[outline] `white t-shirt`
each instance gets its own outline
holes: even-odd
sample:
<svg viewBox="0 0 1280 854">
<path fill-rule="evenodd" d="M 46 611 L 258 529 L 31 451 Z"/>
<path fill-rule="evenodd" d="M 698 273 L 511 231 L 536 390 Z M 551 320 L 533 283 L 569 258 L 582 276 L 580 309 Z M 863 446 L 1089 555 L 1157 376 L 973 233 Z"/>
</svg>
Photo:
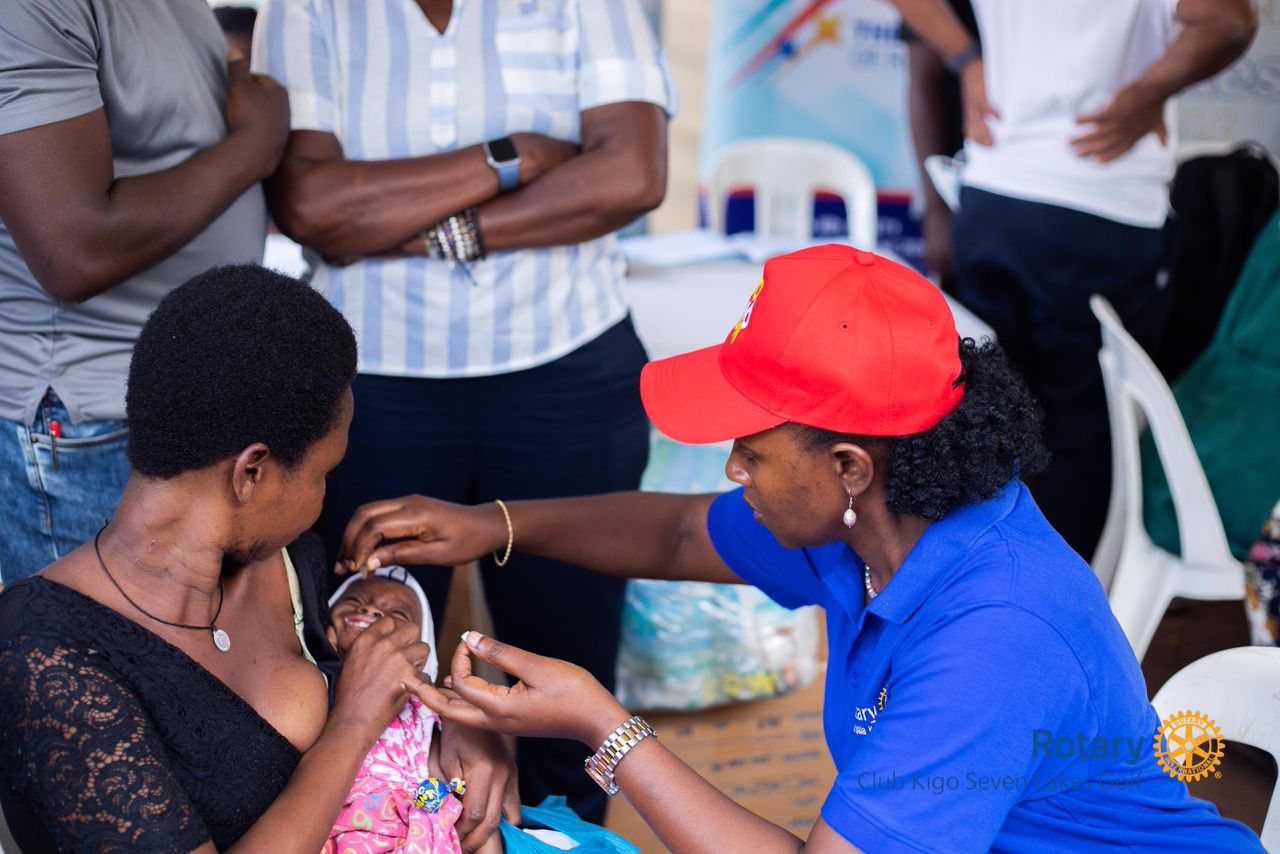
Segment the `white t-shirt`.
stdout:
<svg viewBox="0 0 1280 854">
<path fill-rule="evenodd" d="M 1168 213 L 1168 184 L 1174 172 L 1174 119 L 1172 103 L 1166 105 L 1165 122 L 1171 136 L 1166 146 L 1152 133 L 1145 136 L 1125 155 L 1105 165 L 1077 157 L 1069 143 L 1092 127 L 1076 124 L 1077 117 L 1106 107 L 1120 89 L 1137 79 L 1165 52 L 1180 26 L 1174 16 L 1175 0 L 974 0 L 983 50 L 988 99 L 1002 118 L 989 120 L 995 144 L 989 148 L 966 142 L 965 185 L 1013 197 L 1058 205 L 1136 226 L 1159 227 Z"/>
</svg>

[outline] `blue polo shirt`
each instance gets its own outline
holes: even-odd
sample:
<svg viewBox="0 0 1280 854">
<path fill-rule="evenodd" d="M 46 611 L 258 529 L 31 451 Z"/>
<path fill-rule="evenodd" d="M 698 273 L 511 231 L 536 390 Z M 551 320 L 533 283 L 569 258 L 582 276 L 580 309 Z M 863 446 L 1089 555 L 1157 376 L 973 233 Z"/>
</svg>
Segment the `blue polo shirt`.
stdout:
<svg viewBox="0 0 1280 854">
<path fill-rule="evenodd" d="M 1257 837 L 1241 824 L 1223 819 L 1211 804 L 1190 797 L 1185 784 L 1164 774 L 1153 749 L 1159 725 L 1135 657 L 1092 571 L 1047 523 L 1023 484 L 1014 481 L 990 500 L 962 508 L 929 527 L 884 591 L 865 607 L 861 559 L 845 544 L 797 550 L 786 549 L 754 518 L 739 489 L 716 499 L 707 517 L 710 536 L 721 557 L 734 572 L 787 608 L 813 604 L 826 608 L 830 649 L 824 710 L 825 735 L 839 776 L 821 811 L 824 821 L 851 843 L 868 852 L 925 851 L 1263 851 Z M 1206 697 L 1200 709 L 1207 715 L 1228 698 Z"/>
</svg>

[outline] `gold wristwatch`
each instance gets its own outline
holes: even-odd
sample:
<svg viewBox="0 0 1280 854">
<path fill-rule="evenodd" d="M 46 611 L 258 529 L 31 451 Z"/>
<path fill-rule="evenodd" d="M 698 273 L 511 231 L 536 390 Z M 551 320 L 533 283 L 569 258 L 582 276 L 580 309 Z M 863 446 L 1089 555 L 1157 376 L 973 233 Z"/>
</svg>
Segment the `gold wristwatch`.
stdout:
<svg viewBox="0 0 1280 854">
<path fill-rule="evenodd" d="M 610 797 L 615 796 L 619 791 L 614 772 L 618 764 L 629 751 L 646 738 L 657 735 L 655 731 L 641 716 L 633 716 L 607 737 L 596 753 L 586 759 L 584 764 L 586 772 Z"/>
</svg>

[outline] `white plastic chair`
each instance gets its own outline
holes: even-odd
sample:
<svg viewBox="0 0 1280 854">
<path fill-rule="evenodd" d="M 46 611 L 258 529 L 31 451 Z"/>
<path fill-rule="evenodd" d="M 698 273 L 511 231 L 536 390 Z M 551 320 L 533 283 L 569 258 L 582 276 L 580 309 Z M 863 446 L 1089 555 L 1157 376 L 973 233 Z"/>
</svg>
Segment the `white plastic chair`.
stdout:
<svg viewBox="0 0 1280 854">
<path fill-rule="evenodd" d="M 1242 647 L 1213 653 L 1192 663 L 1173 675 L 1159 691 L 1152 702 L 1162 720 L 1181 711 L 1197 711 L 1212 719 L 1218 726 L 1222 737 L 1227 743 L 1240 742 L 1268 751 L 1280 764 L 1280 672 L 1280 648 Z M 1271 796 L 1261 835 L 1262 845 L 1269 851 L 1280 852 L 1280 780 Z"/>
<path fill-rule="evenodd" d="M 925 156 L 924 165 L 926 173 L 937 193 L 951 211 L 957 211 L 960 207 L 960 191 L 962 183 L 961 171 L 962 167 L 961 155 L 954 157 L 936 154 Z"/>
<path fill-rule="evenodd" d="M 1172 392 L 1150 358 L 1125 330 L 1110 303 L 1098 294 L 1089 303 L 1101 325 L 1102 345 L 1099 355 L 1109 411 L 1113 462 L 1112 489 L 1106 523 L 1092 565 L 1107 591 L 1110 604 L 1140 661 L 1168 605 L 1176 597 L 1204 600 L 1244 599 L 1244 570 L 1230 552 L 1219 512 Z M 1169 482 L 1180 535 L 1181 556 L 1175 556 L 1154 545 L 1144 525 L 1139 439 L 1144 420 L 1149 421 L 1164 472 Z"/>
<path fill-rule="evenodd" d="M 709 229 L 722 234 L 725 230 L 725 206 L 731 191 L 747 187 L 754 189 L 755 233 L 760 237 L 785 238 L 803 244 L 812 242 L 812 213 L 815 190 L 838 194 L 845 201 L 850 243 L 861 248 L 874 249 L 877 241 L 877 214 L 875 185 L 870 172 L 860 159 L 848 151 L 830 143 L 796 138 L 767 137 L 738 142 L 723 148 L 713 165 L 708 195 Z"/>
</svg>

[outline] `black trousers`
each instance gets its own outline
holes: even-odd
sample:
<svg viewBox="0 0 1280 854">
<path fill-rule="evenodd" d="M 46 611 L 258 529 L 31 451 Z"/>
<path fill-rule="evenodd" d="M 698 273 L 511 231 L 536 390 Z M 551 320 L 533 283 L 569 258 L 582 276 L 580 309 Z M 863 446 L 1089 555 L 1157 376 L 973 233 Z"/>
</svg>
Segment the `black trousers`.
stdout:
<svg viewBox="0 0 1280 854">
<path fill-rule="evenodd" d="M 1063 207 L 1021 200 L 966 187 L 953 222 L 953 251 L 959 300 L 992 326 L 1000 343 L 1043 407 L 1045 440 L 1052 457 L 1049 468 L 1029 485 L 1045 516 L 1087 561 L 1095 549 L 1105 520 L 1111 483 L 1110 432 L 1098 356 L 1101 332 L 1087 302 L 1092 294 L 1100 293 L 1112 303 L 1128 331 L 1147 350 L 1159 340 L 1167 314 L 1169 298 L 1162 273 L 1167 256 L 1167 229 L 1137 227 Z"/>
<path fill-rule="evenodd" d="M 346 458 L 330 479 L 319 529 L 332 558 L 352 512 L 365 502 L 413 493 L 464 503 L 573 496 L 637 488 L 649 454 L 649 424 L 639 396 L 639 373 L 647 357 L 629 318 L 567 356 L 530 370 L 494 376 L 441 380 L 360 375 L 354 384 L 355 408 Z M 625 582 L 557 562 L 516 554 L 504 568 L 494 566 L 491 556 L 480 563 L 497 637 L 514 645 L 581 665 L 613 691 Z M 560 740 L 520 739 L 517 750 L 522 801 L 537 805 L 547 794 L 565 794 L 571 807 L 588 821 L 603 823 L 606 797 L 583 770 L 583 759 L 591 752 L 578 743 Z M 414 568 L 440 624 L 453 572 L 443 568 Z"/>
</svg>

